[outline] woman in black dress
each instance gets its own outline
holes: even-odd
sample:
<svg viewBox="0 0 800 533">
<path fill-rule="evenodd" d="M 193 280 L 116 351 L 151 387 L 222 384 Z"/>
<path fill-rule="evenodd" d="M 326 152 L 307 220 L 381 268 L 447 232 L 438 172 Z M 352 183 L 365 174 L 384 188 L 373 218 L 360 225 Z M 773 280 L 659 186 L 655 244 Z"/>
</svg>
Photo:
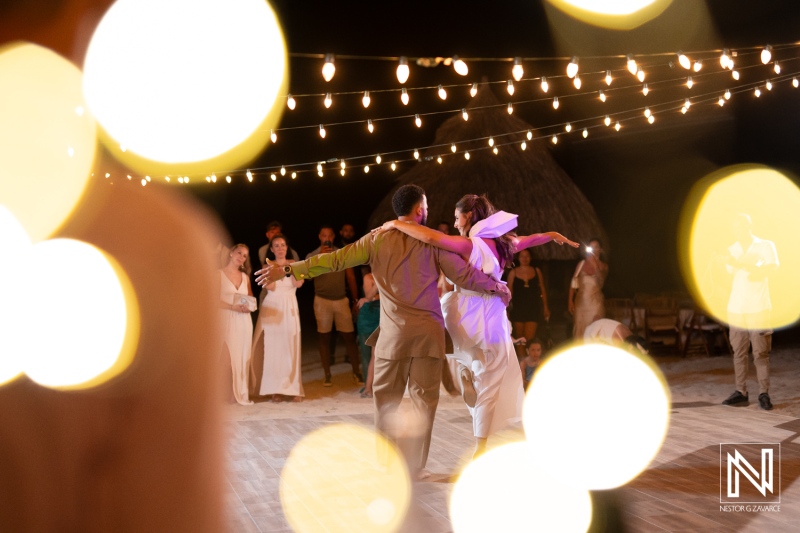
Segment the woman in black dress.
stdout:
<svg viewBox="0 0 800 533">
<path fill-rule="evenodd" d="M 523 249 L 517 256 L 516 267 L 512 269 L 507 278 L 508 286 L 513 296 L 511 305 L 509 309 L 509 318 L 513 326 L 513 335 L 516 340 L 522 337 L 528 342 L 536 337 L 538 325 L 550 318 L 545 286 L 540 268 L 531 265 L 531 255 L 529 250 Z M 525 357 L 525 351 L 524 346 L 517 345 L 518 357 Z"/>
</svg>

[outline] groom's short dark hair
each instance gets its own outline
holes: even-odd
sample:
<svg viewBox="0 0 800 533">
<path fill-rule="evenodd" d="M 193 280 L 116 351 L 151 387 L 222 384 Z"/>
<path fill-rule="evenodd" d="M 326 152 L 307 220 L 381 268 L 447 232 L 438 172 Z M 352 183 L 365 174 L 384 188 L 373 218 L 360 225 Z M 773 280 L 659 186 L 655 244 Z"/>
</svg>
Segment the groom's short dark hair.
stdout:
<svg viewBox="0 0 800 533">
<path fill-rule="evenodd" d="M 392 198 L 392 204 L 393 210 L 396 216 L 404 216 L 409 215 L 416 204 L 420 202 L 425 193 L 425 191 L 419 186 L 411 184 L 407 184 L 400 187 L 394 194 Z"/>
</svg>

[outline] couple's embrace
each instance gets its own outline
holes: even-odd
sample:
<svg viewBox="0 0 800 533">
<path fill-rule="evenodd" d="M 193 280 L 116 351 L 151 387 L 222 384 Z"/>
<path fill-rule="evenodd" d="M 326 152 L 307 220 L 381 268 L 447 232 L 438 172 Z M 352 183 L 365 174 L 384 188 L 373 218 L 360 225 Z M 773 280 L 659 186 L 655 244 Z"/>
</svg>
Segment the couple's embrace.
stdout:
<svg viewBox="0 0 800 533">
<path fill-rule="evenodd" d="M 447 236 L 426 227 L 427 201 L 424 191 L 416 185 L 404 185 L 394 193 L 392 204 L 397 220 L 339 250 L 281 267 L 272 266 L 259 271 L 257 281 L 263 285 L 286 275 L 304 279 L 368 263 L 381 295 L 380 331 L 375 348 L 375 373 L 373 390 L 376 412 L 376 427 L 396 442 L 406 458 L 413 474 L 423 477 L 438 398 L 445 349 L 444 326 L 447 322 L 459 360 L 472 372 L 477 399 L 472 410 L 478 453 L 482 450 L 490 431 L 520 418 L 523 393 L 521 377 L 515 359 L 505 308 L 510 298 L 508 288 L 500 280 L 503 265 L 511 261 L 514 250 L 553 241 L 578 246 L 557 233 L 539 234 L 518 238 L 508 233 L 516 227 L 516 215 L 495 211 L 485 198 L 472 195 L 465 196 L 457 205 L 455 215 L 460 236 Z M 391 425 L 407 387 L 419 428 L 396 428 Z M 440 304 L 437 285 L 441 271 L 458 288 Z M 400 433 L 411 437 L 398 438 Z"/>
</svg>

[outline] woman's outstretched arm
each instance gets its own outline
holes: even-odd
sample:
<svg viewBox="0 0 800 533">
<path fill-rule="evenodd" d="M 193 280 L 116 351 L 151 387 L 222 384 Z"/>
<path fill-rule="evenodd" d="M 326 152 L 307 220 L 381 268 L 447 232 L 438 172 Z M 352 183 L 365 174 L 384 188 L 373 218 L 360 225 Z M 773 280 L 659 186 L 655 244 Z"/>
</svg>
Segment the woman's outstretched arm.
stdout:
<svg viewBox="0 0 800 533">
<path fill-rule="evenodd" d="M 456 236 L 448 235 L 413 222 L 408 222 L 397 220 L 391 220 L 383 225 L 381 229 L 386 230 L 395 229 L 423 242 L 442 249 L 457 253 L 465 257 L 469 256 L 472 250 L 472 244 L 469 239 L 461 236 Z"/>
<path fill-rule="evenodd" d="M 567 244 L 575 248 L 579 247 L 579 243 L 570 240 L 557 232 L 548 232 L 544 233 L 540 233 L 524 236 L 516 237 L 514 242 L 516 250 L 517 251 L 532 247 L 541 245 L 551 241 L 555 242 L 560 245 Z"/>
</svg>

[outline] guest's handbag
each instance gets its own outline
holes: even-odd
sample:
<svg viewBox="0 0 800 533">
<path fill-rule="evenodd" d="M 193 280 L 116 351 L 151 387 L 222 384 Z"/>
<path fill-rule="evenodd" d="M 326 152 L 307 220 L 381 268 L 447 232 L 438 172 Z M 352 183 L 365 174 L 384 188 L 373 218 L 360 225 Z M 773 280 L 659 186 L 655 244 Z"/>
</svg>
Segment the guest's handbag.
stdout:
<svg viewBox="0 0 800 533">
<path fill-rule="evenodd" d="M 250 312 L 256 311 L 257 307 L 257 302 L 255 298 L 251 296 L 242 294 L 234 294 L 232 305 L 246 305 Z"/>
</svg>

